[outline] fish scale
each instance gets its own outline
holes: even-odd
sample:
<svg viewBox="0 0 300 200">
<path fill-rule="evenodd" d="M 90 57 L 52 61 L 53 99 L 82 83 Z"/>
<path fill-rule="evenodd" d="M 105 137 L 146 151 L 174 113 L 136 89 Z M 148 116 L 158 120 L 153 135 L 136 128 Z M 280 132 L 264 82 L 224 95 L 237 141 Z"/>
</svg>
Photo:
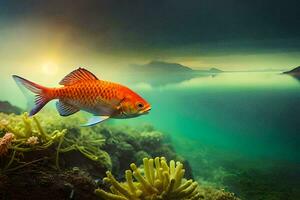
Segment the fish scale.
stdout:
<svg viewBox="0 0 300 200">
<path fill-rule="evenodd" d="M 55 97 L 69 102 L 69 99 L 77 99 L 79 104 L 88 105 L 92 106 L 97 103 L 98 97 L 101 97 L 101 100 L 108 101 L 109 101 L 114 98 L 116 98 L 116 93 L 112 86 L 108 84 L 102 83 L 104 81 L 91 81 L 89 82 L 81 83 L 71 86 L 66 86 L 62 88 L 58 89 Z M 98 96 L 94 94 L 98 94 L 100 96 Z"/>
</svg>

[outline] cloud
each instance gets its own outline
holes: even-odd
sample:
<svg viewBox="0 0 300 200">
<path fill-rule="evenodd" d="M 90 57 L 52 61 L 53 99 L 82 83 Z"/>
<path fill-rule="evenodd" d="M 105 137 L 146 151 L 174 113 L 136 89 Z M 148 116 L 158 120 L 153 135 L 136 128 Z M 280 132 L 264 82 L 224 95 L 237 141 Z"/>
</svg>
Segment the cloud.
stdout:
<svg viewBox="0 0 300 200">
<path fill-rule="evenodd" d="M 217 92 L 226 88 L 242 88 L 246 89 L 253 88 L 259 89 L 261 87 L 265 89 L 266 87 L 273 88 L 288 88 L 292 85 L 297 86 L 297 80 L 290 76 L 282 75 L 281 72 L 252 72 L 248 73 L 242 72 L 235 72 L 231 73 L 224 73 L 214 76 L 198 77 L 172 84 L 168 84 L 158 89 L 163 90 L 178 90 L 197 89 L 197 91 L 210 89 L 213 88 L 212 92 Z"/>
<path fill-rule="evenodd" d="M 220 1 L 216 0 L 200 0 L 177 1 L 165 0 L 159 1 L 133 0 L 129 3 L 125 1 L 109 0 L 92 0 L 88 1 L 80 0 L 75 3 L 70 0 L 32 1 L 13 1 L 1 2 L 0 11 L 0 19 L 5 20 L 27 22 L 38 20 L 46 24 L 51 24 L 58 28 L 67 27 L 72 33 L 69 39 L 103 52 L 126 52 L 125 50 L 137 53 L 141 52 L 158 55 L 163 51 L 167 52 L 171 49 L 182 47 L 183 49 L 197 43 L 196 49 L 201 49 L 200 51 L 231 51 L 245 49 L 263 48 L 272 49 L 274 41 L 277 48 L 295 48 L 295 44 L 287 41 L 291 39 L 299 43 L 299 37 L 300 26 L 298 26 L 298 10 L 300 2 L 295 0 L 291 0 L 284 2 L 277 0 L 268 0 L 264 1 L 252 0 L 241 1 L 237 0 Z M 196 54 L 197 50 L 187 50 L 187 52 Z M 270 41 L 270 45 L 264 46 L 266 40 Z M 254 41 L 245 45 L 245 41 Z M 278 42 L 279 38 L 283 42 Z M 296 48 L 300 49 L 299 44 Z"/>
<path fill-rule="evenodd" d="M 166 61 L 191 64 L 194 68 L 215 66 L 226 69 L 260 67 L 261 57 L 254 57 L 258 54 L 262 55 L 283 53 L 288 55 L 278 62 L 265 56 L 263 65 L 280 68 L 292 66 L 299 63 L 300 53 L 300 26 L 298 26 L 298 7 L 300 7 L 300 1 L 292 0 L 287 1 L 271 0 L 260 1 L 256 0 L 229 0 L 225 1 L 215 0 L 190 0 L 184 1 L 162 0 L 158 1 L 136 0 L 129 1 L 107 0 L 79 0 L 75 2 L 71 0 L 64 0 L 42 1 L 37 0 L 19 1 L 15 0 L 7 1 L 0 1 L 0 57 L 7 58 L 0 61 L 8 67 L 13 63 L 17 66 L 37 66 L 41 63 L 51 61 L 57 63 L 68 71 L 79 65 L 90 66 L 99 69 L 99 73 L 104 74 L 103 69 L 107 66 L 108 70 L 118 71 L 117 67 L 127 65 L 131 63 L 144 63 L 150 60 L 162 60 Z M 245 56 L 252 55 L 250 62 L 246 59 L 239 59 L 240 55 Z"/>
<path fill-rule="evenodd" d="M 148 90 L 152 90 L 153 89 L 152 85 L 148 83 L 142 83 L 144 82 L 135 84 L 134 88 L 140 90 L 145 90 L 143 91 Z"/>
</svg>

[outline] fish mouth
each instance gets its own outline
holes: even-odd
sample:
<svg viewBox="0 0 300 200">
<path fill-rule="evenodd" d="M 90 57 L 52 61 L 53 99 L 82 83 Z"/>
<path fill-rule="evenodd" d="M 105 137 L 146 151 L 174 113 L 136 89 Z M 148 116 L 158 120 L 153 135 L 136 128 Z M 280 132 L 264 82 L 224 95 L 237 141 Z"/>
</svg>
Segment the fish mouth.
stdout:
<svg viewBox="0 0 300 200">
<path fill-rule="evenodd" d="M 149 112 L 151 109 L 151 107 L 147 107 L 149 108 L 145 108 L 142 113 L 143 114 L 149 114 Z"/>
</svg>

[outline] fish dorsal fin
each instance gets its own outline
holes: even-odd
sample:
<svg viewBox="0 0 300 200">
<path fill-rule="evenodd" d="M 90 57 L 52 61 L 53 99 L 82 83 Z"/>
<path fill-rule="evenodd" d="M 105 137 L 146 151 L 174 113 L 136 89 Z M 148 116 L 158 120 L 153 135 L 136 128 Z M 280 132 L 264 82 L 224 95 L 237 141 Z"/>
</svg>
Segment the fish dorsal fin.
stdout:
<svg viewBox="0 0 300 200">
<path fill-rule="evenodd" d="M 58 111 L 61 116 L 68 116 L 73 114 L 79 111 L 79 109 L 73 106 L 62 101 L 58 101 L 57 103 L 56 101 L 56 106 Z"/>
<path fill-rule="evenodd" d="M 72 85 L 79 82 L 90 80 L 98 80 L 98 79 L 94 74 L 83 68 L 78 68 L 70 73 L 62 79 L 59 83 L 61 85 Z"/>
</svg>

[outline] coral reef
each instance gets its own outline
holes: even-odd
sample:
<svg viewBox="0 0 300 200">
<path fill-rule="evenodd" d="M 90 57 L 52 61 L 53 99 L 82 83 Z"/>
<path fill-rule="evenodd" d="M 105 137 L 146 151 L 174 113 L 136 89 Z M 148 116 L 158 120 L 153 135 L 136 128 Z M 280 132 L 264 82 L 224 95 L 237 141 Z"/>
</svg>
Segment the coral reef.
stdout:
<svg viewBox="0 0 300 200">
<path fill-rule="evenodd" d="M 140 128 L 135 128 L 124 126 L 109 125 L 105 124 L 88 128 L 83 128 L 77 125 L 82 123 L 82 116 L 71 116 L 67 119 L 63 117 L 60 121 L 55 117 L 56 113 L 50 110 L 46 110 L 33 117 L 29 117 L 26 113 L 22 115 L 8 114 L 0 113 L 0 132 L 1 144 L 0 146 L 2 154 L 0 165 L 0 173 L 6 174 L 24 169 L 30 166 L 37 166 L 44 167 L 45 162 L 50 167 L 62 170 L 71 169 L 77 167 L 81 170 L 86 170 L 93 178 L 104 177 L 107 170 L 111 170 L 120 178 L 124 178 L 123 171 L 127 168 L 128 163 L 135 162 L 145 156 L 165 156 L 170 159 L 180 159 L 189 166 L 186 161 L 178 157 L 162 133 L 154 130 L 152 126 L 144 126 Z M 148 149 L 150 144 L 152 149 Z M 191 174 L 190 170 L 187 174 Z"/>
<path fill-rule="evenodd" d="M 98 196 L 108 200 L 114 200 L 118 199 L 123 200 L 129 200 L 133 199 L 138 200 L 154 199 L 169 200 L 182 199 L 180 200 L 189 199 L 200 199 L 200 195 L 197 189 L 198 183 L 191 180 L 183 180 L 184 175 L 185 171 L 182 163 L 171 160 L 169 166 L 168 165 L 164 157 L 161 158 L 157 157 L 154 159 L 143 158 L 143 169 L 139 169 L 133 162 L 130 166 L 132 170 L 126 170 L 125 174 L 126 182 L 120 184 L 108 170 L 107 176 L 103 181 L 111 184 L 110 189 L 111 193 L 107 192 L 102 189 L 96 189 L 95 192 Z M 134 176 L 137 181 L 132 180 Z M 142 173 L 143 170 L 144 176 Z"/>
<path fill-rule="evenodd" d="M 124 183 L 120 183 L 123 188 L 131 180 L 135 190 L 136 199 L 146 199 L 147 190 L 153 190 L 155 198 L 170 199 L 188 199 L 187 196 L 178 198 L 173 196 L 180 195 L 195 195 L 192 199 L 219 200 L 237 200 L 230 197 L 230 193 L 218 190 L 208 189 L 204 190 L 203 187 L 197 187 L 196 183 L 190 180 L 181 179 L 184 173 L 186 178 L 192 179 L 192 172 L 189 162 L 176 154 L 172 145 L 172 141 L 169 136 L 160 132 L 148 125 L 137 127 L 111 124 L 107 123 L 87 128 L 80 127 L 84 119 L 81 115 L 74 115 L 67 118 L 59 118 L 56 113 L 51 110 L 45 110 L 34 117 L 30 117 L 25 113 L 21 115 L 0 113 L 0 197 L 7 199 L 22 199 L 26 196 L 31 199 L 99 199 L 93 191 L 98 187 L 97 194 L 105 191 L 106 185 L 99 181 L 107 175 L 106 181 L 114 185 L 119 180 L 128 180 Z M 141 158 L 159 157 L 163 156 L 167 159 L 143 159 Z M 129 163 L 138 163 L 131 165 L 131 169 L 123 173 L 127 168 Z M 171 161 L 169 167 L 165 160 L 178 160 L 178 162 Z M 186 170 L 181 169 L 183 164 Z M 144 167 L 137 168 L 140 164 Z M 138 181 L 133 181 L 134 176 Z M 111 174 L 115 174 L 115 179 Z M 180 192 L 183 187 L 187 187 Z M 33 192 L 28 193 L 28 189 Z"/>
</svg>

